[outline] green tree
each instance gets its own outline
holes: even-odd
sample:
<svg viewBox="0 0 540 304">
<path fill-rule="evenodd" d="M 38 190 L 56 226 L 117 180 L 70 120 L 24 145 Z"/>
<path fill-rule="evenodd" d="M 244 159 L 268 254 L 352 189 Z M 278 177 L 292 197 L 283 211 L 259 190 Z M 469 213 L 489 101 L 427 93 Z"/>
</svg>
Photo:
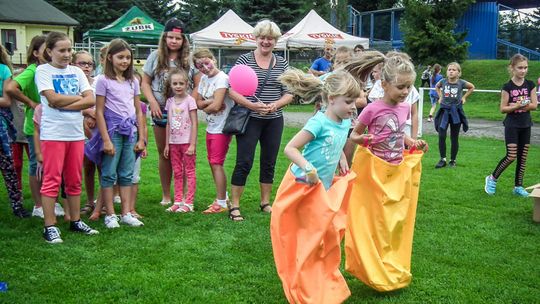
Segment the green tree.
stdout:
<svg viewBox="0 0 540 304">
<path fill-rule="evenodd" d="M 395 5 L 399 3 L 399 0 L 383 0 L 379 1 L 367 0 L 348 0 L 348 4 L 352 6 L 352 7 L 360 12 L 374 11 L 375 10 L 386 9 L 394 7 Z"/>
<path fill-rule="evenodd" d="M 108 25 L 121 16 L 134 5 L 138 7 L 147 13 L 158 22 L 164 23 L 170 16 L 174 15 L 174 10 L 170 0 L 101 0 L 85 1 L 63 0 L 48 0 L 46 1 L 79 22 L 80 26 L 76 27 L 74 33 L 75 41 L 81 41 L 83 33 L 91 29 L 99 29 Z"/>
<path fill-rule="evenodd" d="M 292 28 L 297 22 L 301 20 L 307 12 L 304 2 L 293 0 L 235 0 L 237 12 L 242 19 L 253 25 L 262 19 L 269 19 L 275 22 L 283 32 L 285 32 Z"/>
<path fill-rule="evenodd" d="M 186 1 L 179 5 L 179 8 L 176 12 L 176 16 L 186 24 L 186 31 L 192 33 L 202 29 L 209 25 L 218 19 L 230 9 L 234 9 L 234 0 L 199 0 L 197 1 Z"/>
<path fill-rule="evenodd" d="M 456 25 L 456 19 L 462 15 L 470 4 L 474 3 L 474 0 L 403 0 L 405 11 L 401 20 L 400 27 L 403 33 L 404 46 L 404 51 L 411 55 L 417 63 L 430 64 L 436 62 L 445 64 L 452 61 L 456 61 L 460 62 L 466 59 L 468 55 L 468 49 L 469 43 L 463 41 L 467 34 L 466 32 L 458 33 L 454 32 Z"/>
</svg>

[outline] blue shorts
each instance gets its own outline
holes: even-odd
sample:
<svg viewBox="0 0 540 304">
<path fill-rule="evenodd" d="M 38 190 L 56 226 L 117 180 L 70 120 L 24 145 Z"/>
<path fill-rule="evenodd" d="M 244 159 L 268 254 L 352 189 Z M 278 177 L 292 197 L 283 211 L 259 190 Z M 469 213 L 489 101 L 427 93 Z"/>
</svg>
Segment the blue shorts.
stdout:
<svg viewBox="0 0 540 304">
<path fill-rule="evenodd" d="M 437 97 L 439 96 L 431 96 L 430 94 L 430 98 L 431 104 L 432 106 L 437 104 L 439 98 Z"/>
</svg>

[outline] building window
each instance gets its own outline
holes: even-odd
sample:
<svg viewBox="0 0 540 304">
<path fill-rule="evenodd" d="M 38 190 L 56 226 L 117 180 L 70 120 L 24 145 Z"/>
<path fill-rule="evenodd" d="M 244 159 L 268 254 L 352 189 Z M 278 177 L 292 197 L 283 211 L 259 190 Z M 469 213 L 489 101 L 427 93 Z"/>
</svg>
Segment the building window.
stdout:
<svg viewBox="0 0 540 304">
<path fill-rule="evenodd" d="M 13 46 L 13 50 L 17 50 L 16 37 L 16 30 L 12 29 L 2 29 L 1 32 L 2 45 L 5 46 L 6 44 L 6 42 L 11 42 Z"/>
</svg>

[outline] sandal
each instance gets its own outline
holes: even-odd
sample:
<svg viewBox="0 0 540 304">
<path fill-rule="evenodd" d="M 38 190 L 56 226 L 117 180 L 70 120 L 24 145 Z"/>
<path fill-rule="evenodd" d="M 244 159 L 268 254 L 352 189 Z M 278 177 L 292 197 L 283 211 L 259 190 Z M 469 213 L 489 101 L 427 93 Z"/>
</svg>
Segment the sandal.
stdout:
<svg viewBox="0 0 540 304">
<path fill-rule="evenodd" d="M 89 203 L 88 203 L 80 210 L 81 214 L 90 214 L 92 213 L 94 209 L 94 205 Z"/>
<path fill-rule="evenodd" d="M 185 203 L 179 207 L 176 211 L 177 212 L 181 213 L 185 213 L 194 212 L 194 208 L 193 204 L 189 204 Z"/>
<path fill-rule="evenodd" d="M 233 221 L 237 222 L 245 220 L 244 219 L 244 217 L 239 213 L 240 211 L 239 207 L 229 208 L 229 218 Z M 235 211 L 238 211 L 238 214 L 233 214 L 231 213 Z"/>
<path fill-rule="evenodd" d="M 170 199 L 169 201 L 163 201 L 163 199 L 160 203 L 161 206 L 167 206 L 171 204 L 171 203 Z"/>
<path fill-rule="evenodd" d="M 267 213 L 271 213 L 272 211 L 271 205 L 268 203 L 264 204 L 261 204 L 260 207 L 260 211 L 263 212 Z M 268 207 L 269 209 L 269 210 L 267 209 Z"/>
<path fill-rule="evenodd" d="M 175 202 L 172 206 L 166 209 L 166 212 L 176 213 L 177 212 L 183 212 L 179 209 L 185 204 L 182 202 Z"/>
<path fill-rule="evenodd" d="M 218 201 L 214 201 L 214 203 L 208 206 L 208 207 L 206 210 L 201 213 L 205 214 L 209 214 L 220 213 L 228 210 L 228 208 L 224 207 L 223 207 L 216 202 Z"/>
</svg>

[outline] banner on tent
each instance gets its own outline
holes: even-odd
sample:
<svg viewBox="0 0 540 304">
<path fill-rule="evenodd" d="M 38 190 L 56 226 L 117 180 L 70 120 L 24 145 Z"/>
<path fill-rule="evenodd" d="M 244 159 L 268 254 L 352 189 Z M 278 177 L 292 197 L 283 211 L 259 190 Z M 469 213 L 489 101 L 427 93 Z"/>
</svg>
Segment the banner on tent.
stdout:
<svg viewBox="0 0 540 304">
<path fill-rule="evenodd" d="M 306 34 L 310 37 L 316 39 L 344 39 L 342 35 L 337 33 L 309 33 L 311 34 Z"/>
<path fill-rule="evenodd" d="M 233 38 L 246 40 L 250 40 L 255 41 L 255 37 L 250 33 L 235 33 L 223 32 L 219 32 L 222 38 Z"/>
</svg>

